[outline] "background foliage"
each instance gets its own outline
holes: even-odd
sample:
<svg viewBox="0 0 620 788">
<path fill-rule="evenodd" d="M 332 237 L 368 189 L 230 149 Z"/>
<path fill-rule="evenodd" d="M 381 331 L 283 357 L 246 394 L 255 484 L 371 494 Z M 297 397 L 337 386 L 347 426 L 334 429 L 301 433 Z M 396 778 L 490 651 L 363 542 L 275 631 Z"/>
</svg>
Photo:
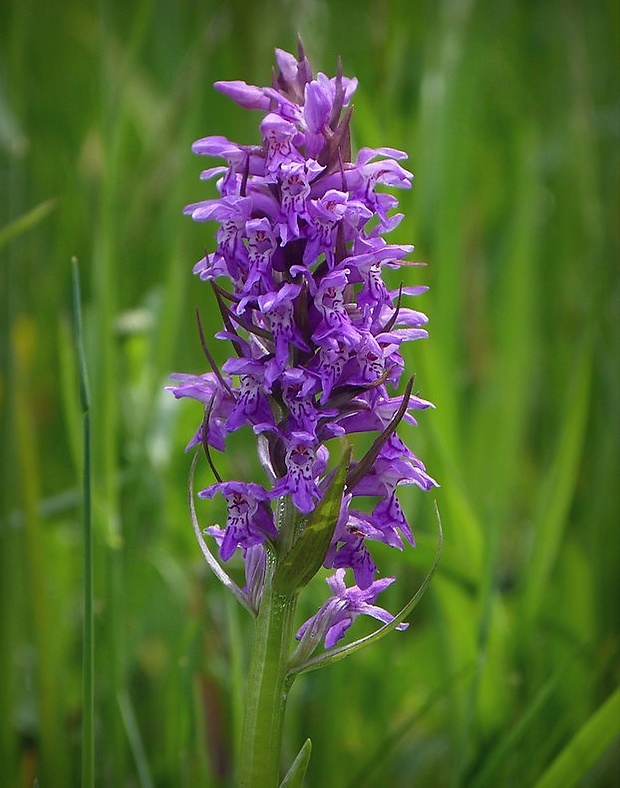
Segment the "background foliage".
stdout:
<svg viewBox="0 0 620 788">
<path fill-rule="evenodd" d="M 341 54 L 345 73 L 361 78 L 353 121 L 356 147 L 389 145 L 407 150 L 417 182 L 401 201 L 407 216 L 393 241 L 417 243 L 416 258 L 430 262 L 410 282 L 432 285 L 421 306 L 431 315 L 431 340 L 414 347 L 407 360 L 420 391 L 438 405 L 405 435 L 443 485 L 437 496 L 445 531 L 443 563 L 409 630 L 339 664 L 298 679 L 290 699 L 285 748 L 289 762 L 307 734 L 314 740 L 309 786 L 448 786 L 613 785 L 619 780 L 618 735 L 619 309 L 618 266 L 619 17 L 616 2 L 485 0 L 315 0 L 79 2 L 13 1 L 0 8 L 0 386 L 2 453 L 0 488 L 0 784 L 10 786 L 79 785 L 81 716 L 82 540 L 80 519 L 81 427 L 71 309 L 71 257 L 80 261 L 92 396 L 95 548 L 96 770 L 101 786 L 227 786 L 239 723 L 249 623 L 202 565 L 186 511 L 187 443 L 201 413 L 161 392 L 170 371 L 204 371 L 193 311 L 198 305 L 210 335 L 218 325 L 210 292 L 191 276 L 191 266 L 212 243 L 212 226 L 194 225 L 180 214 L 182 206 L 207 194 L 189 145 L 209 133 L 255 142 L 257 119 L 210 89 L 216 78 L 268 82 L 275 45 L 293 51 L 299 30 L 316 70 L 332 73 Z M 437 532 L 430 498 L 405 492 L 418 540 L 418 550 L 382 558 L 385 572 L 400 575 L 386 601 L 393 610 L 411 594 L 432 561 Z M 222 473 L 252 474 L 252 452 L 242 443 L 219 459 Z M 308 613 L 326 594 L 320 581 L 300 613 Z M 224 513 L 202 506 L 205 526 Z"/>
</svg>

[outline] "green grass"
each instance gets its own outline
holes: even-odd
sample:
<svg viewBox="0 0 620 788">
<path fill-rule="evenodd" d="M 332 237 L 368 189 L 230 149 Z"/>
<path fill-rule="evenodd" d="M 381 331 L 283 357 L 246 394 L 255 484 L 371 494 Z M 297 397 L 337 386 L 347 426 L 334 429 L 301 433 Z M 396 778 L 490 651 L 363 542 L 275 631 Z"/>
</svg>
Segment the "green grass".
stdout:
<svg viewBox="0 0 620 788">
<path fill-rule="evenodd" d="M 617 691 L 619 672 L 619 280 L 619 12 L 614 2 L 492 0 L 292 2 L 115 2 L 54 4 L 12 0 L 0 9 L 0 406 L 0 786 L 79 786 L 82 732 L 83 550 L 83 421 L 73 323 L 71 258 L 79 258 L 86 362 L 91 385 L 95 783 L 108 786 L 227 786 L 239 734 L 250 620 L 208 573 L 196 544 L 186 502 L 189 458 L 182 452 L 201 414 L 161 393 L 169 372 L 205 370 L 193 312 L 199 306 L 207 335 L 217 330 L 212 295 L 190 272 L 211 241 L 212 227 L 190 223 L 180 209 L 206 194 L 190 144 L 208 133 L 254 142 L 257 119 L 210 89 L 216 78 L 268 82 L 276 46 L 291 50 L 300 31 L 316 70 L 332 73 L 341 54 L 345 73 L 361 78 L 353 119 L 355 146 L 390 145 L 408 150 L 416 185 L 401 200 L 407 218 L 393 235 L 394 242 L 413 242 L 428 267 L 412 269 L 411 282 L 432 285 L 421 301 L 431 318 L 431 339 L 410 350 L 407 361 L 421 394 L 438 405 L 405 435 L 443 485 L 437 495 L 445 535 L 442 562 L 406 633 L 395 633 L 350 659 L 298 678 L 290 698 L 283 751 L 289 764 L 308 736 L 313 740 L 308 785 L 315 786 L 610 786 L 619 781 Z M 437 537 L 432 498 L 406 489 L 402 499 L 413 520 L 419 548 L 396 557 L 381 553 L 383 571 L 400 575 L 385 601 L 394 610 L 407 601 L 432 564 Z M 250 448 L 239 443 L 217 462 L 221 473 L 253 473 Z M 300 620 L 324 597 L 321 581 L 300 604 Z M 206 526 L 224 513 L 204 505 L 198 512 Z"/>
</svg>

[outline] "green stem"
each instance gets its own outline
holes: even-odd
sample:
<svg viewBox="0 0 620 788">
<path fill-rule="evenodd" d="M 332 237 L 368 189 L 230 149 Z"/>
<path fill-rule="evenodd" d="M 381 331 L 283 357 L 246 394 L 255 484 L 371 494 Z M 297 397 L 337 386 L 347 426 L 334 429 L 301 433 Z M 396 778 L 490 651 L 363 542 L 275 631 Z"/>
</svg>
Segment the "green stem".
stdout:
<svg viewBox="0 0 620 788">
<path fill-rule="evenodd" d="M 273 592 L 272 581 L 276 563 L 275 556 L 270 556 L 266 576 L 262 600 L 256 621 L 250 661 L 241 746 L 238 788 L 276 788 L 279 784 L 279 771 L 282 730 L 287 694 L 293 679 L 286 676 L 293 634 L 296 595 L 291 596 Z"/>
</svg>

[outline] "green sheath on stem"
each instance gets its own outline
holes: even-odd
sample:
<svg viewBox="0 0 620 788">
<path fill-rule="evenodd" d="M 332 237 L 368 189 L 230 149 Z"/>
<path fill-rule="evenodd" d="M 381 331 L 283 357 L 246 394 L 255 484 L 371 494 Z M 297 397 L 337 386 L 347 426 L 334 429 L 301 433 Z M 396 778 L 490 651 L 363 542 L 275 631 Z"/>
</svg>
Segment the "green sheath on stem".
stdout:
<svg viewBox="0 0 620 788">
<path fill-rule="evenodd" d="M 296 597 L 274 592 L 272 582 L 275 559 L 270 557 L 262 600 L 256 622 L 250 661 L 240 758 L 239 788 L 276 788 L 279 784 L 279 772 L 282 729 L 287 694 L 294 679 L 287 677 L 287 666 L 293 633 Z"/>
<path fill-rule="evenodd" d="M 287 694 L 295 675 L 289 671 L 290 648 L 293 641 L 295 608 L 298 593 L 316 573 L 322 564 L 338 519 L 350 457 L 350 449 L 346 450 L 343 460 L 319 503 L 306 522 L 301 533 L 297 533 L 301 516 L 288 496 L 279 501 L 280 527 L 279 551 L 269 550 L 263 594 L 256 622 L 250 663 L 240 758 L 239 788 L 276 788 L 279 784 L 279 768 L 282 728 Z"/>
</svg>

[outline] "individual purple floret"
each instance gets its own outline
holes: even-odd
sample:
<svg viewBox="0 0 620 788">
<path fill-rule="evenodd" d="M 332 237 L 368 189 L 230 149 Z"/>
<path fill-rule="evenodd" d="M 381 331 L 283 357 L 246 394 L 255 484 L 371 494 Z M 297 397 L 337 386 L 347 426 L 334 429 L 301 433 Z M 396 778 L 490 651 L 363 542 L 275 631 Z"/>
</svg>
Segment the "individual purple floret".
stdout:
<svg viewBox="0 0 620 788">
<path fill-rule="evenodd" d="M 270 497 L 266 490 L 257 484 L 232 481 L 217 483 L 206 488 L 199 493 L 200 497 L 211 498 L 219 492 L 226 498 L 228 506 L 228 514 L 225 534 L 220 545 L 220 557 L 226 562 L 233 554 L 238 546 L 248 548 L 261 543 L 268 537 L 276 538 L 278 533 L 274 525 L 273 518 L 271 511 L 266 505 Z"/>
<path fill-rule="evenodd" d="M 337 569 L 336 573 L 326 580 L 333 594 L 316 614 L 306 621 L 297 632 L 296 639 L 301 640 L 309 629 L 314 642 L 324 639 L 325 648 L 331 648 L 343 637 L 354 621 L 361 614 L 368 615 L 385 623 L 390 623 L 395 617 L 384 609 L 373 604 L 380 592 L 393 583 L 395 578 L 389 577 L 374 581 L 367 589 L 360 589 L 357 585 L 347 588 L 344 581 L 345 569 Z M 395 629 L 403 630 L 408 627 L 408 623 L 399 623 Z"/>
<path fill-rule="evenodd" d="M 326 646 L 333 645 L 361 612 L 389 621 L 389 613 L 371 604 L 391 579 L 378 580 L 370 544 L 376 540 L 399 549 L 414 537 L 397 497 L 400 484 L 414 484 L 426 491 L 436 485 L 421 462 L 395 434 L 401 420 L 416 424 L 414 413 L 432 406 L 412 392 L 412 381 L 398 394 L 405 365 L 401 354 L 405 343 L 426 337 L 426 315 L 412 308 L 409 301 L 427 288 L 403 284 L 391 290 L 382 277 L 386 269 L 411 271 L 411 245 L 390 244 L 384 238 L 402 219 L 392 188 L 410 188 L 413 176 L 401 164 L 407 154 L 389 147 L 365 148 L 352 155 L 350 138 L 351 102 L 358 81 L 342 76 L 313 75 L 301 45 L 298 56 L 276 50 L 277 72 L 270 87 L 258 87 L 239 81 L 216 83 L 216 88 L 243 107 L 263 113 L 257 123 L 260 138 L 252 144 L 241 144 L 216 135 L 196 141 L 193 152 L 224 161 L 203 171 L 203 180 L 215 179 L 219 196 L 192 203 L 184 211 L 196 221 L 215 223 L 215 247 L 196 264 L 193 271 L 212 288 L 223 321 L 216 338 L 232 342 L 233 354 L 219 370 L 200 330 L 210 369 L 203 375 L 173 375 L 172 394 L 200 401 L 206 416 L 189 446 L 203 444 L 218 482 L 199 493 L 205 499 L 220 493 L 229 501 L 226 529 L 208 529 L 218 542 L 220 558 L 227 562 L 238 548 L 253 566 L 262 566 L 258 549 L 276 547 L 281 525 L 273 513 L 284 502 L 295 511 L 294 528 L 297 536 L 324 496 L 341 455 L 330 457 L 334 438 L 367 433 L 366 450 L 350 461 L 340 518 L 322 561 L 337 572 L 329 581 L 335 596 L 321 610 Z M 245 481 L 220 481 L 210 449 L 225 452 L 227 435 L 242 429 L 254 434 L 261 450 L 257 453 L 268 480 L 265 486 Z M 346 568 L 353 571 L 357 585 L 347 591 L 343 580 Z M 254 598 L 261 596 L 255 588 L 260 572 L 251 570 Z"/>
</svg>

